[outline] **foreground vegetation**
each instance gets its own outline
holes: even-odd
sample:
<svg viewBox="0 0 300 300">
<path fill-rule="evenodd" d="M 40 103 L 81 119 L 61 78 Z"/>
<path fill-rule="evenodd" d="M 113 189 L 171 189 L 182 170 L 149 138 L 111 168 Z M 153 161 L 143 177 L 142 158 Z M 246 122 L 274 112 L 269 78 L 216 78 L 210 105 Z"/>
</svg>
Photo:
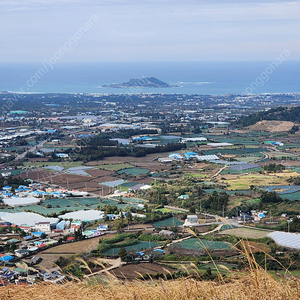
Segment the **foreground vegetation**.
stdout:
<svg viewBox="0 0 300 300">
<path fill-rule="evenodd" d="M 171 299 L 258 299 L 299 299 L 300 295 L 300 280 L 295 278 L 278 280 L 263 270 L 254 267 L 251 271 L 241 279 L 235 279 L 226 283 L 219 279 L 212 283 L 211 281 L 198 281 L 194 279 L 182 279 L 171 281 L 159 280 L 161 281 L 145 282 L 138 281 L 130 282 L 121 282 L 112 278 L 109 284 L 103 285 L 96 282 L 74 283 L 74 282 L 61 285 L 49 285 L 39 284 L 28 287 L 20 286 L 9 286 L 0 288 L 0 299 L 42 299 L 46 298 L 50 300 L 55 299 L 70 299 L 74 300 L 78 299 L 82 300 L 89 299 Z"/>
</svg>

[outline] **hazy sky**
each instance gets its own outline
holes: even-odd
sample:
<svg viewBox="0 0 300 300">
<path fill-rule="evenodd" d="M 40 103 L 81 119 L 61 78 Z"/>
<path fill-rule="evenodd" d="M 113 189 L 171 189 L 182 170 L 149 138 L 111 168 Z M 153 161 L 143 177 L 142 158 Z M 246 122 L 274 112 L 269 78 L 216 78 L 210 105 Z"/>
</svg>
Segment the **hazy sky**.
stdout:
<svg viewBox="0 0 300 300">
<path fill-rule="evenodd" d="M 118 0 L 114 1 L 88 0 L 0 0 L 0 62 L 39 62 L 51 58 L 61 47 L 65 47 L 60 59 L 64 62 L 75 61 L 174 61 L 239 60 L 266 60 L 271 61 L 286 49 L 291 53 L 289 59 L 300 60 L 300 1 L 219 0 L 215 1 L 187 0 L 183 1 L 173 0 Z M 99 21 L 90 21 L 90 28 L 79 37 L 78 30 L 93 17 Z M 72 50 L 68 47 L 68 41 L 73 43 Z"/>
</svg>

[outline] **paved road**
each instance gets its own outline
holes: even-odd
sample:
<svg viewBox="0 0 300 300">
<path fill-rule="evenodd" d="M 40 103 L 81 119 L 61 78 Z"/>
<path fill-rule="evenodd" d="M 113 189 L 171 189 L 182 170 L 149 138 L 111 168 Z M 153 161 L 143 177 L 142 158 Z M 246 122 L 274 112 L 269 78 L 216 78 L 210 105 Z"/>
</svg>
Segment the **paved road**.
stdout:
<svg viewBox="0 0 300 300">
<path fill-rule="evenodd" d="M 27 153 L 36 151 L 36 150 L 44 145 L 47 141 L 48 140 L 43 140 L 43 141 L 36 145 L 32 147 L 26 151 L 21 154 L 18 155 L 15 159 L 15 161 L 20 160 L 24 158 L 25 158 L 25 157 Z"/>
</svg>

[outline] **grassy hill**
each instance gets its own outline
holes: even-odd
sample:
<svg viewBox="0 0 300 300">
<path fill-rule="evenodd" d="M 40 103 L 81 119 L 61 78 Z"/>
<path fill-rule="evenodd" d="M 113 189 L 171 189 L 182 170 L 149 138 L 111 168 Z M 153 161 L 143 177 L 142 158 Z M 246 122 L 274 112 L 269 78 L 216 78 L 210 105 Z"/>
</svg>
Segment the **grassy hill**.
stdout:
<svg viewBox="0 0 300 300">
<path fill-rule="evenodd" d="M 252 114 L 251 115 L 242 117 L 233 124 L 236 126 L 244 127 L 252 125 L 260 121 L 266 120 L 283 121 L 290 121 L 296 123 L 300 123 L 300 106 L 296 106 L 298 107 L 279 107 L 271 109 L 267 111 L 264 111 Z"/>
</svg>

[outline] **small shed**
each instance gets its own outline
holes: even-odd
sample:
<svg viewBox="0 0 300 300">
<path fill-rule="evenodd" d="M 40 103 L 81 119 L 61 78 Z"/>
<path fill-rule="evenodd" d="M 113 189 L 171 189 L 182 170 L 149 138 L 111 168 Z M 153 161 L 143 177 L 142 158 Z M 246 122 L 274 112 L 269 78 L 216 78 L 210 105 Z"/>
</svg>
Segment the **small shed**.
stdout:
<svg viewBox="0 0 300 300">
<path fill-rule="evenodd" d="M 161 230 L 159 233 L 160 236 L 162 236 L 173 239 L 173 237 L 174 239 L 176 235 L 173 231 L 167 230 Z"/>
</svg>

